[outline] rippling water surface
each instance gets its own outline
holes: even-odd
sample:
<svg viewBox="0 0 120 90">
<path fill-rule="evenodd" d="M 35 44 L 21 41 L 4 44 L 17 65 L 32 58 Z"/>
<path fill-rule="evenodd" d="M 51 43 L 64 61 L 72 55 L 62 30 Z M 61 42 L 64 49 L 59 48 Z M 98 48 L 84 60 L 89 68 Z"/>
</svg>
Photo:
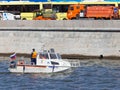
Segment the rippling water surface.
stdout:
<svg viewBox="0 0 120 90">
<path fill-rule="evenodd" d="M 120 90 L 120 61 L 118 60 L 80 60 L 80 66 L 75 68 L 73 68 L 65 72 L 60 73 L 44 74 L 15 74 L 9 73 L 7 69 L 9 64 L 7 60 L 1 60 L 0 63 L 0 90 Z"/>
</svg>

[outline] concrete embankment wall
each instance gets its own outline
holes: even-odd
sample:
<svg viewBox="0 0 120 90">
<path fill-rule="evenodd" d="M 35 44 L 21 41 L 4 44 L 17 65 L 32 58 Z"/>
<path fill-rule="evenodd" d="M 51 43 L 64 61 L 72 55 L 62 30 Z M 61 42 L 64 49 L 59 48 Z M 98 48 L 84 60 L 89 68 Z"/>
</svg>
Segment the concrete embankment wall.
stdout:
<svg viewBox="0 0 120 90">
<path fill-rule="evenodd" d="M 81 20 L 75 21 L 77 20 L 69 21 L 65 21 L 67 20 L 63 21 L 0 21 L 0 53 L 9 53 L 13 52 L 26 54 L 30 54 L 32 49 L 33 48 L 34 48 L 38 51 L 42 48 L 48 49 L 53 48 L 58 52 L 61 54 L 74 55 L 78 55 L 97 56 L 101 55 L 108 56 L 115 56 L 120 57 L 120 21 L 118 20 Z"/>
</svg>

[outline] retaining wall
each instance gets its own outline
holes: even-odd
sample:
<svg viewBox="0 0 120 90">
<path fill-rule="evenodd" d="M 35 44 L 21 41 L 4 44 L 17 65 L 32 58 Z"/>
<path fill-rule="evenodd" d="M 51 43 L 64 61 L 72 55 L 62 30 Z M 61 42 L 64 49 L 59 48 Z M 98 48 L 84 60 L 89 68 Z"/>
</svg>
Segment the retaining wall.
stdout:
<svg viewBox="0 0 120 90">
<path fill-rule="evenodd" d="M 75 21 L 77 20 L 69 21 L 65 21 L 67 20 L 63 21 L 0 21 L 0 53 L 9 53 L 13 52 L 20 53 L 25 53 L 30 54 L 32 49 L 33 48 L 34 48 L 38 51 L 42 48 L 48 49 L 52 48 L 56 48 L 54 49 L 61 54 L 71 54 L 82 55 L 97 56 L 101 55 L 108 56 L 120 56 L 120 21 L 118 20 L 81 20 Z"/>
</svg>

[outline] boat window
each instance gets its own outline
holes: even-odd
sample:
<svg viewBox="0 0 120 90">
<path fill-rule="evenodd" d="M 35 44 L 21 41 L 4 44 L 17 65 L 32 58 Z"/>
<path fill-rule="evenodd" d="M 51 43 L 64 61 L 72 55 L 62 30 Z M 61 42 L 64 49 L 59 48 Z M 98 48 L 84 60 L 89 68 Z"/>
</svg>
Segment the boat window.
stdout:
<svg viewBox="0 0 120 90">
<path fill-rule="evenodd" d="M 59 59 L 61 59 L 61 57 L 59 53 L 57 53 L 58 60 Z"/>
<path fill-rule="evenodd" d="M 59 63 L 57 62 L 51 61 L 51 64 L 54 65 L 59 65 Z"/>
<path fill-rule="evenodd" d="M 48 54 L 46 53 L 40 53 L 39 56 L 40 59 L 49 59 Z"/>
<path fill-rule="evenodd" d="M 50 58 L 53 59 L 57 59 L 56 54 L 50 54 Z"/>
</svg>

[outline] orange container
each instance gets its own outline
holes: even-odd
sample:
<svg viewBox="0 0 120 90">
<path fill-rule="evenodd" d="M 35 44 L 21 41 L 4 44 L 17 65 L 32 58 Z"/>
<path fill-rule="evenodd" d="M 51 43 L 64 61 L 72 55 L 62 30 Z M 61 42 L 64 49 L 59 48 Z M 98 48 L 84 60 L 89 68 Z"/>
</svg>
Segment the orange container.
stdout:
<svg viewBox="0 0 120 90">
<path fill-rule="evenodd" d="M 86 17 L 93 18 L 110 18 L 114 16 L 114 6 L 88 6 L 86 9 Z"/>
</svg>

